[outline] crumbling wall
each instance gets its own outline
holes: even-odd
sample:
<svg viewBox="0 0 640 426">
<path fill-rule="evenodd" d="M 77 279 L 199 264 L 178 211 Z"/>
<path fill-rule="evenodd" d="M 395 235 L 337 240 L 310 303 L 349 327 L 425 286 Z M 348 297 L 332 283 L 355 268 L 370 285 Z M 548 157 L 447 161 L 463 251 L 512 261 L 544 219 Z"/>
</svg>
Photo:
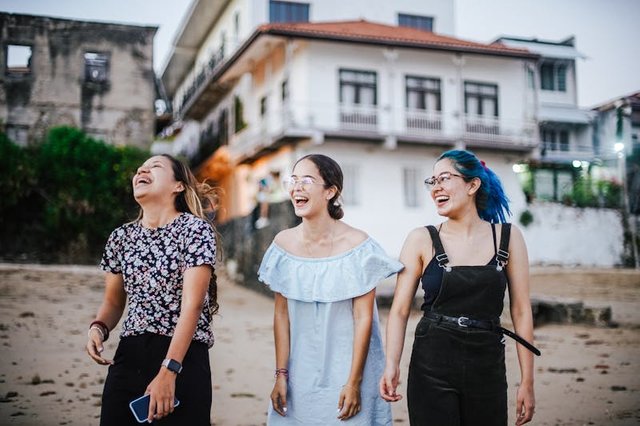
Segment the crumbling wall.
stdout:
<svg viewBox="0 0 640 426">
<path fill-rule="evenodd" d="M 87 22 L 27 15 L 0 13 L 0 37 L 3 46 L 0 62 L 0 118 L 8 128 L 19 126 L 28 128 L 29 142 L 34 142 L 41 138 L 52 125 L 74 125 L 92 135 L 114 144 L 125 144 L 148 148 L 153 140 L 154 130 L 154 103 L 155 97 L 153 63 L 153 38 L 157 28 L 116 24 Z M 7 45 L 31 45 L 32 54 L 29 72 L 22 75 L 11 75 L 7 69 Z M 85 53 L 105 54 L 108 58 L 106 80 L 96 81 L 86 78 Z"/>
</svg>

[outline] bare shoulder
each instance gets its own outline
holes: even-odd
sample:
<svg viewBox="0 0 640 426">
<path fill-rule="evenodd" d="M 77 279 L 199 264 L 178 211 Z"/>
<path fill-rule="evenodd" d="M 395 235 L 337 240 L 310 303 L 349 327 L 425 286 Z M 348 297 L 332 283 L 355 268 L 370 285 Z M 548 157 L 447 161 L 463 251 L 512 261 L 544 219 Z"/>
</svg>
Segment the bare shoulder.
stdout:
<svg viewBox="0 0 640 426">
<path fill-rule="evenodd" d="M 298 231 L 297 226 L 295 227 L 286 229 L 279 232 L 274 238 L 273 242 L 281 248 L 287 250 L 285 251 L 290 251 L 292 245 L 295 240 L 296 242 Z"/>
<path fill-rule="evenodd" d="M 405 240 L 405 244 L 420 244 L 418 245 L 427 244 L 429 247 L 431 243 L 431 236 L 428 230 L 425 226 L 421 226 L 413 229 L 409 232 Z"/>
<path fill-rule="evenodd" d="M 365 232 L 357 228 L 351 226 L 341 221 L 338 226 L 338 231 L 345 246 L 352 248 L 357 246 L 362 243 L 369 238 L 369 235 Z"/>
</svg>

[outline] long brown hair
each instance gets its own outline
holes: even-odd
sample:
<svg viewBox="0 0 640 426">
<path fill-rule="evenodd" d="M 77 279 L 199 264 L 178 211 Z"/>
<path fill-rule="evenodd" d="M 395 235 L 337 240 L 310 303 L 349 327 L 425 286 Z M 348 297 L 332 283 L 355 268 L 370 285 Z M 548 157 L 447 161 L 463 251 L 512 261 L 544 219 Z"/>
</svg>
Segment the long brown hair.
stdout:
<svg viewBox="0 0 640 426">
<path fill-rule="evenodd" d="M 177 211 L 189 213 L 206 221 L 213 228 L 216 238 L 216 256 L 220 260 L 220 241 L 219 234 L 216 229 L 213 220 L 219 205 L 219 196 L 218 189 L 205 182 L 198 182 L 189 167 L 179 160 L 168 154 L 160 154 L 160 156 L 167 158 L 171 164 L 175 180 L 182 183 L 185 189 L 175 197 L 174 205 Z M 213 267 L 208 289 L 209 301 L 209 311 L 210 315 L 214 315 L 218 312 L 219 306 L 217 302 L 217 277 L 215 271 Z M 140 220 L 142 216 L 142 208 L 138 217 Z"/>
</svg>

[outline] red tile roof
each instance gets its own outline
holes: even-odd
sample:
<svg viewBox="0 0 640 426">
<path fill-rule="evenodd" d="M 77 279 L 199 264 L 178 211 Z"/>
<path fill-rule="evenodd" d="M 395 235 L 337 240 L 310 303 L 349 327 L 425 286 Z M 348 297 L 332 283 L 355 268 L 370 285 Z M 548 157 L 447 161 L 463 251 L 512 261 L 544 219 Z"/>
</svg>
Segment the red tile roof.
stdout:
<svg viewBox="0 0 640 426">
<path fill-rule="evenodd" d="M 257 33 L 305 38 L 351 42 L 369 44 L 430 49 L 482 54 L 534 59 L 540 56 L 525 49 L 507 47 L 499 43 L 489 44 L 478 43 L 442 35 L 427 31 L 407 27 L 395 26 L 360 20 L 358 21 L 324 22 L 314 23 L 273 23 L 261 25 L 258 29 Z"/>
</svg>

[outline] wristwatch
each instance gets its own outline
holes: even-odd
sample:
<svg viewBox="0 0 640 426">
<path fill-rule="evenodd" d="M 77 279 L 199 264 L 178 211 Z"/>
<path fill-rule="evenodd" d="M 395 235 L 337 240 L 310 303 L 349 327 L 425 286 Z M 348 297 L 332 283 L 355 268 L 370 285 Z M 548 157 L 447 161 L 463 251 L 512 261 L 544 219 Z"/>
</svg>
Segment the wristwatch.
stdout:
<svg viewBox="0 0 640 426">
<path fill-rule="evenodd" d="M 165 367 L 169 370 L 177 374 L 181 372 L 183 367 L 182 366 L 178 361 L 171 359 L 166 358 L 168 359 L 164 359 L 161 365 Z"/>
</svg>

